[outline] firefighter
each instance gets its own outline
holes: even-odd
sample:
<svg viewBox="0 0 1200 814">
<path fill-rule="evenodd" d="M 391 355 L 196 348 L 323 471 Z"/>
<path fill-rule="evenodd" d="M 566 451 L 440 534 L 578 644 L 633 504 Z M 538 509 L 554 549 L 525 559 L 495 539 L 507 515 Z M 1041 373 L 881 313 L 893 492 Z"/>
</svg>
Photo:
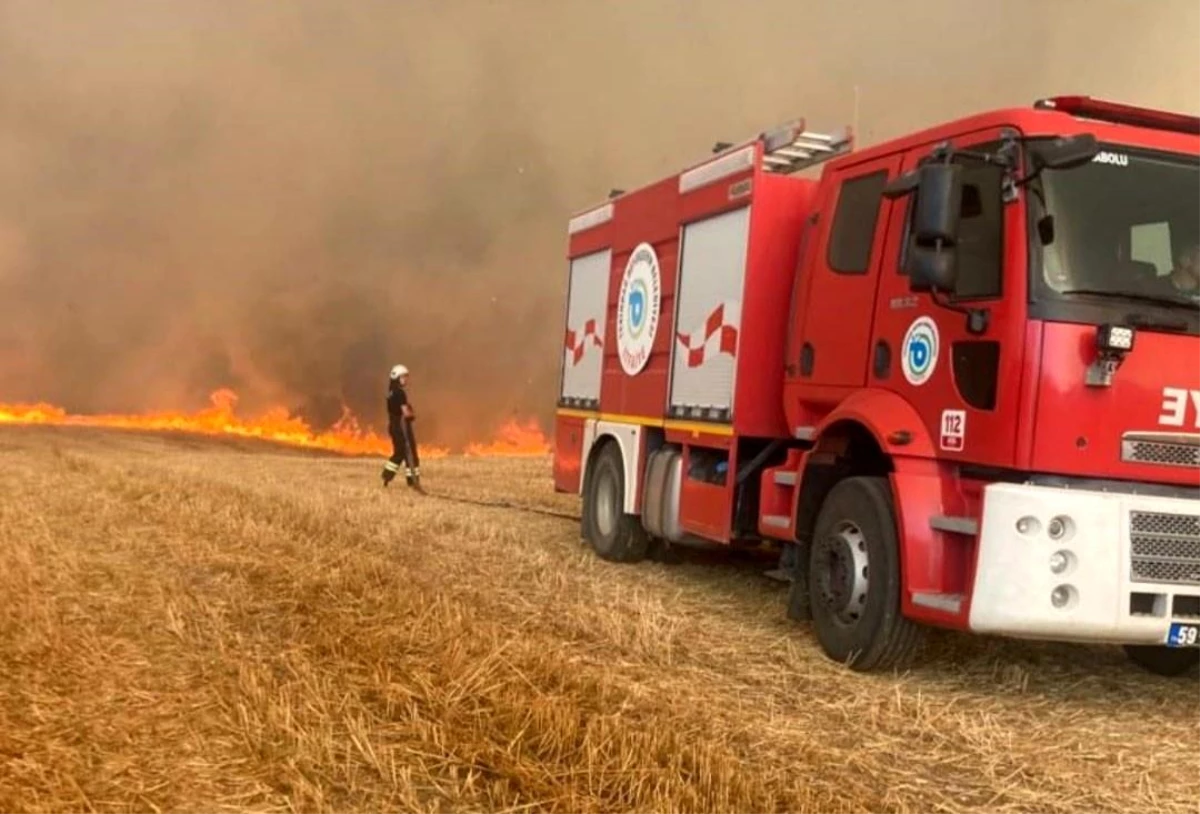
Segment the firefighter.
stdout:
<svg viewBox="0 0 1200 814">
<path fill-rule="evenodd" d="M 405 469 L 407 485 L 421 492 L 425 491 L 420 485 L 419 452 L 411 424 L 415 417 L 406 391 L 409 373 L 405 366 L 399 364 L 390 369 L 389 388 L 386 402 L 388 414 L 388 428 L 393 447 L 393 455 L 383 466 L 382 477 L 384 487 L 388 487 L 403 463 Z"/>
<path fill-rule="evenodd" d="M 1200 294 L 1200 246 L 1193 242 L 1181 254 L 1177 259 L 1169 276 L 1169 280 L 1176 291 L 1195 296 Z"/>
</svg>

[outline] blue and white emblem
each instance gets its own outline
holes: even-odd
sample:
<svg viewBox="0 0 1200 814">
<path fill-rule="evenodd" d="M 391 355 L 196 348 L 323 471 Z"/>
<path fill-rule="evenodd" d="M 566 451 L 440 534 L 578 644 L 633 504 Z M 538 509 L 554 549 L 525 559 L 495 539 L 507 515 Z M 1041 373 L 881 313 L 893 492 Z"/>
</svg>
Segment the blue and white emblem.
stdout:
<svg viewBox="0 0 1200 814">
<path fill-rule="evenodd" d="M 648 243 L 641 243 L 633 249 L 625 268 L 621 283 L 616 315 L 617 347 L 622 368 L 628 376 L 637 375 L 648 363 L 656 336 L 661 304 L 661 290 L 659 261 L 653 247 Z"/>
<path fill-rule="evenodd" d="M 940 343 L 937 325 L 930 317 L 922 316 L 915 320 L 908 329 L 903 340 L 901 361 L 903 374 L 908 382 L 916 386 L 921 386 L 929 380 L 936 369 L 940 348 Z"/>
</svg>

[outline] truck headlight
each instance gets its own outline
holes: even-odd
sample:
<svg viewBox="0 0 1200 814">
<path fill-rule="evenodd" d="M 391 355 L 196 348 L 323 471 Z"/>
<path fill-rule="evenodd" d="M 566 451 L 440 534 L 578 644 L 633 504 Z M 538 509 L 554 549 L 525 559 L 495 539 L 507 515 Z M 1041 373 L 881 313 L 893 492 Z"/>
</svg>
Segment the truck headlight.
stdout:
<svg viewBox="0 0 1200 814">
<path fill-rule="evenodd" d="M 1104 353 L 1124 354 L 1133 349 L 1135 333 L 1133 328 L 1129 327 L 1111 324 L 1104 324 L 1097 329 L 1096 338 L 1096 349 Z"/>
</svg>

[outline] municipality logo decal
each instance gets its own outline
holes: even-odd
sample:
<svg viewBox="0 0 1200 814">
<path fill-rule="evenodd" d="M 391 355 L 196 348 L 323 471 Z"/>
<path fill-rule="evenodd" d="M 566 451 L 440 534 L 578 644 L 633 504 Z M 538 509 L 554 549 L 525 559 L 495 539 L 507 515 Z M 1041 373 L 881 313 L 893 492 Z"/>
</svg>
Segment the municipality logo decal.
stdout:
<svg viewBox="0 0 1200 814">
<path fill-rule="evenodd" d="M 617 347 L 622 368 L 627 375 L 633 376 L 640 372 L 648 362 L 656 336 L 661 302 L 661 288 L 659 262 L 653 247 L 648 243 L 640 243 L 631 253 L 623 274 L 618 302 L 617 327 Z"/>
<path fill-rule="evenodd" d="M 936 323 L 928 317 L 923 316 L 914 321 L 907 330 L 902 344 L 902 370 L 907 382 L 919 386 L 928 381 L 936 368 L 939 351 L 939 336 Z"/>
</svg>

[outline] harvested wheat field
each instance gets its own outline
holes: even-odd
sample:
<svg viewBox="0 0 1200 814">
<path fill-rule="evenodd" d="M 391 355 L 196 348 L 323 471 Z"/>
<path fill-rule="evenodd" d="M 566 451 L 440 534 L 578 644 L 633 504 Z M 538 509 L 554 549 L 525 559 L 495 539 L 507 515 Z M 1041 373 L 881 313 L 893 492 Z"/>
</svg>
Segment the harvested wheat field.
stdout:
<svg viewBox="0 0 1200 814">
<path fill-rule="evenodd" d="M 0 806 L 1 810 L 808 811 L 1196 811 L 1200 802 L 1200 704 L 1195 676 L 1175 681 L 1140 673 L 1115 649 L 1003 643 L 936 635 L 926 664 L 903 676 L 859 676 L 825 661 L 805 627 L 784 620 L 782 588 L 748 565 L 692 558 L 682 564 L 621 566 L 600 562 L 579 542 L 577 523 L 553 515 L 577 512 L 577 499 L 551 492 L 548 460 L 438 460 L 425 466 L 430 492 L 548 508 L 551 515 L 465 505 L 378 486 L 378 461 L 318 456 L 271 447 L 102 431 L 7 428 L 0 435 Z"/>
</svg>

